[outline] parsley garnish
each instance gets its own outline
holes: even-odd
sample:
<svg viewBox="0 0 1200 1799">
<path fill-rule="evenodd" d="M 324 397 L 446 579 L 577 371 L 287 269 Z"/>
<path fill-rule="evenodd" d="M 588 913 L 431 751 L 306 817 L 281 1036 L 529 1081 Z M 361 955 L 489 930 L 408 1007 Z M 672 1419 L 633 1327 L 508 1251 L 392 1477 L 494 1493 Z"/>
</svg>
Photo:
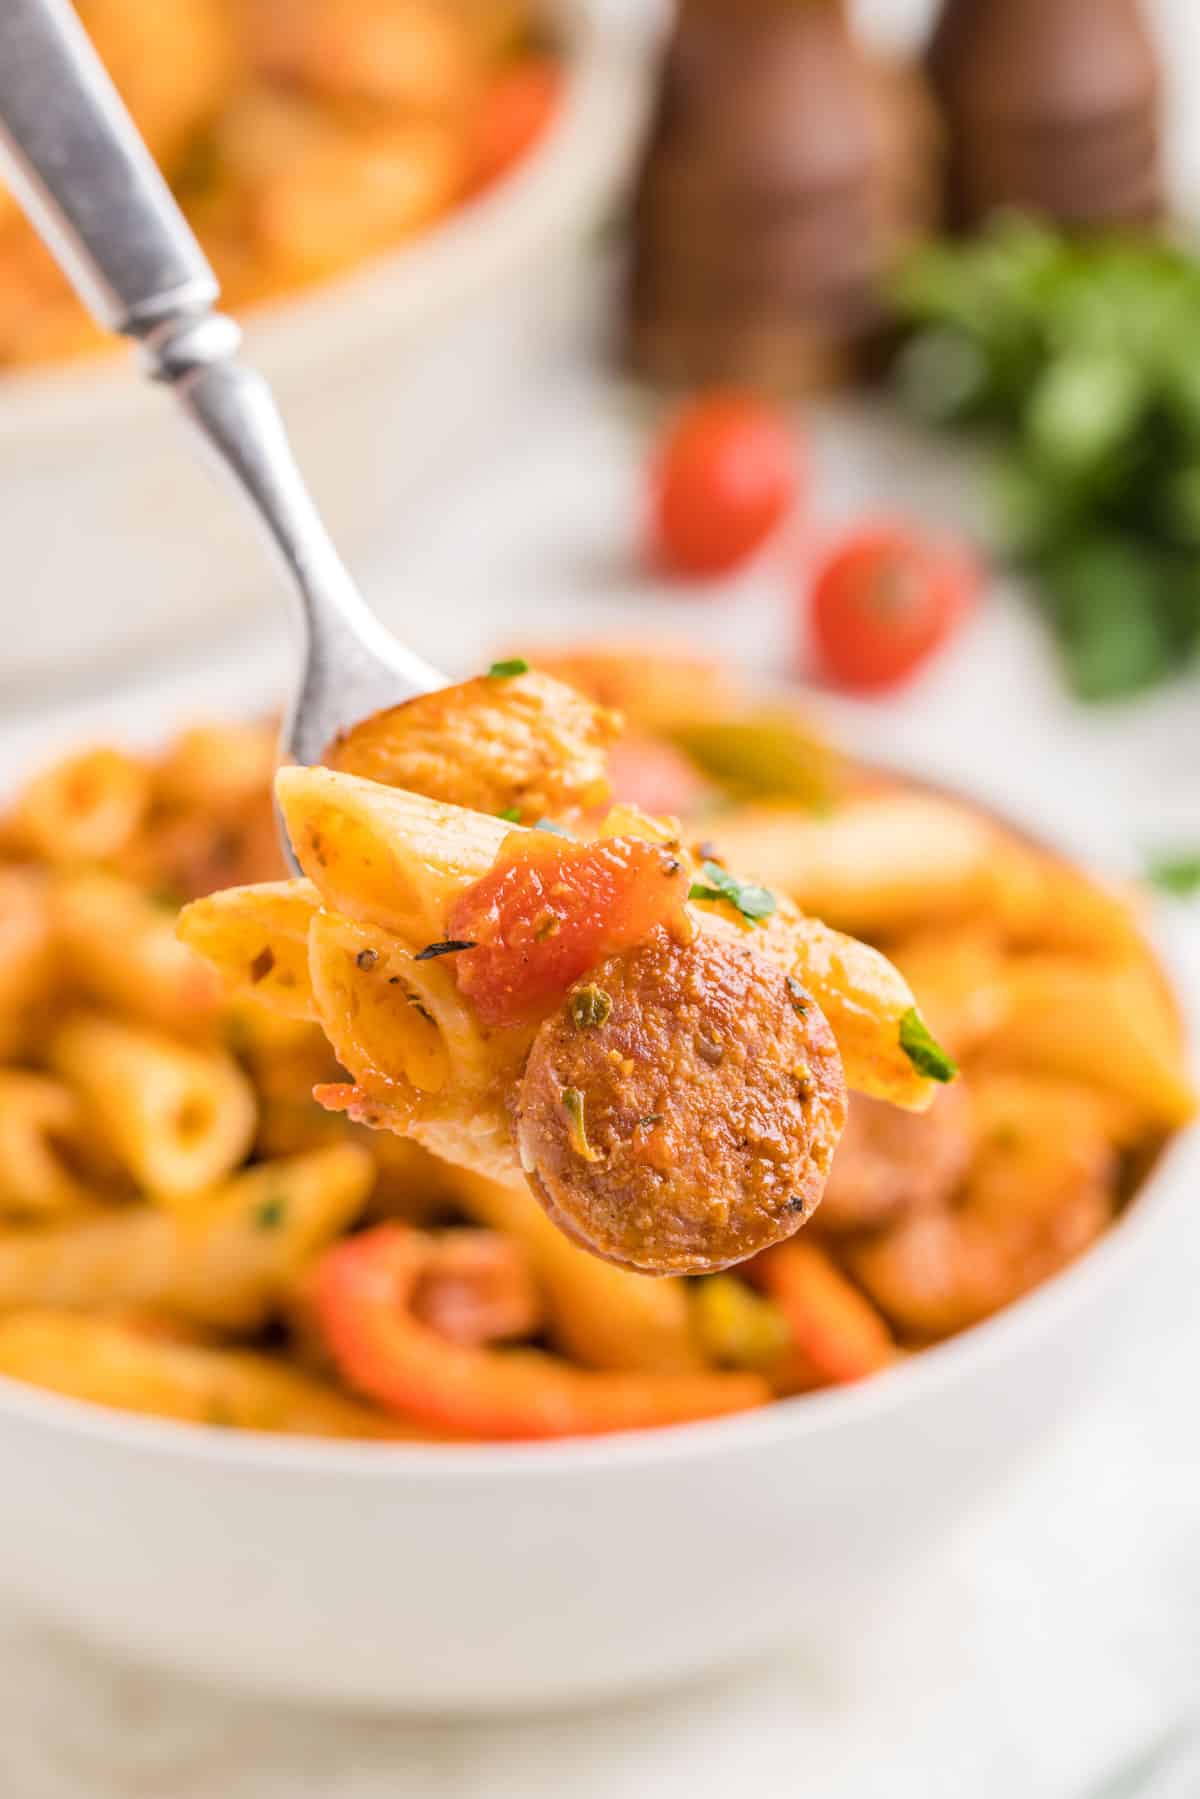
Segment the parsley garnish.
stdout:
<svg viewBox="0 0 1200 1799">
<path fill-rule="evenodd" d="M 760 922 L 776 912 L 778 902 L 775 895 L 763 886 L 742 882 L 714 862 L 705 861 L 702 868 L 703 881 L 693 883 L 689 892 L 689 900 L 724 901 L 733 905 L 744 918 L 752 922 Z"/>
<path fill-rule="evenodd" d="M 957 1065 L 931 1034 L 916 1008 L 912 1007 L 901 1017 L 899 1028 L 900 1046 L 912 1064 L 919 1072 L 936 1081 L 946 1083 L 952 1081 L 958 1072 Z"/>
<path fill-rule="evenodd" d="M 514 805 L 506 808 L 497 814 L 498 818 L 504 822 L 519 823 L 521 814 L 519 807 Z"/>
<path fill-rule="evenodd" d="M 543 817 L 535 822 L 534 829 L 552 834 L 571 841 L 571 833 L 562 826 L 549 818 Z"/>
<path fill-rule="evenodd" d="M 454 954 L 473 949 L 478 946 L 473 940 L 447 940 L 429 944 L 415 955 L 414 960 L 420 962 L 431 960 L 442 956 Z"/>
<path fill-rule="evenodd" d="M 495 679 L 508 679 L 528 673 L 530 665 L 524 658 L 517 657 L 496 662 L 491 665 L 487 672 L 488 678 Z"/>
<path fill-rule="evenodd" d="M 1148 880 L 1162 892 L 1178 898 L 1186 898 L 1200 892 L 1200 852 L 1162 854 L 1151 859 L 1146 870 Z"/>
<path fill-rule="evenodd" d="M 569 1004 L 571 1018 L 579 1030 L 598 1028 L 606 1022 L 612 1011 L 612 1000 L 608 993 L 593 984 L 580 989 L 572 995 Z"/>
<path fill-rule="evenodd" d="M 285 1198 L 279 1195 L 270 1195 L 255 1207 L 252 1216 L 252 1221 L 256 1229 L 264 1231 L 272 1231 L 278 1229 L 285 1219 L 287 1207 Z"/>
<path fill-rule="evenodd" d="M 586 1132 L 584 1095 L 581 1090 L 574 1088 L 563 1088 L 560 1095 L 561 1102 L 569 1120 L 568 1138 L 572 1149 L 576 1154 L 589 1163 L 596 1163 L 602 1158 L 589 1143 Z"/>
</svg>

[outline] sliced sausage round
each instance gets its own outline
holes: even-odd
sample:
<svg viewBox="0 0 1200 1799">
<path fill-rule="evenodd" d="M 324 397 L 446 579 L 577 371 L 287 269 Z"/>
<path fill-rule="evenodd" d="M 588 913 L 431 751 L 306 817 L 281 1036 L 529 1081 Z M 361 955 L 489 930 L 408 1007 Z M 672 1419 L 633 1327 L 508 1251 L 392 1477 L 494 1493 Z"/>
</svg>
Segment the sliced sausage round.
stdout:
<svg viewBox="0 0 1200 1799">
<path fill-rule="evenodd" d="M 609 1261 L 650 1274 L 696 1274 L 719 1270 L 795 1233 L 818 1205 L 845 1115 L 845 1089 L 840 1057 L 828 1023 L 811 997 L 745 942 L 702 934 L 685 947 L 660 928 L 641 947 L 603 963 L 539 1029 L 515 1101 L 515 1130 L 523 1166 L 551 1217 L 570 1237 Z"/>
</svg>

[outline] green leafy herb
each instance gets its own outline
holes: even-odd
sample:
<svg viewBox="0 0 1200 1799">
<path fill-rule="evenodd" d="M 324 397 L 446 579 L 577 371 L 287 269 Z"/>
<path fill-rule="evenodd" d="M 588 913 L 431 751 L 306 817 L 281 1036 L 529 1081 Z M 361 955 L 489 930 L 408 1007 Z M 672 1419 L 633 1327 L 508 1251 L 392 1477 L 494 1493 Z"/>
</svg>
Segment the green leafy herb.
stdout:
<svg viewBox="0 0 1200 1799">
<path fill-rule="evenodd" d="M 664 1121 L 664 1114 L 658 1113 L 649 1113 L 637 1119 L 637 1129 L 652 1130 Z"/>
<path fill-rule="evenodd" d="M 969 243 L 937 243 L 920 249 L 899 275 L 896 302 L 912 333 L 896 364 L 899 390 L 932 423 L 985 429 L 994 455 L 993 505 L 1000 543 L 1033 577 L 1033 589 L 1061 652 L 1066 677 L 1077 696 L 1089 702 L 1116 701 L 1157 685 L 1200 656 L 1200 369 L 1200 256 L 1185 244 L 1158 239 L 1080 239 L 1011 216 Z"/>
<path fill-rule="evenodd" d="M 507 679 L 516 677 L 529 672 L 530 665 L 525 659 L 518 657 L 495 662 L 487 670 L 488 677 L 494 679 Z"/>
<path fill-rule="evenodd" d="M 270 1195 L 260 1202 L 254 1209 L 252 1220 L 256 1229 L 266 1232 L 274 1231 L 282 1225 L 286 1216 L 287 1206 L 286 1199 L 279 1195 Z"/>
<path fill-rule="evenodd" d="M 1161 891 L 1174 897 L 1185 898 L 1200 893 L 1200 851 L 1180 853 L 1176 852 L 1158 855 L 1151 858 L 1147 867 L 1147 879 Z"/>
<path fill-rule="evenodd" d="M 957 1065 L 931 1034 L 916 1008 L 912 1007 L 901 1017 L 899 1029 L 900 1047 L 918 1072 L 938 1082 L 947 1083 L 953 1080 L 958 1072 Z"/>
<path fill-rule="evenodd" d="M 724 901 L 733 905 L 744 918 L 752 922 L 761 922 L 776 911 L 778 903 L 775 895 L 766 887 L 742 882 L 713 861 L 705 861 L 701 871 L 704 880 L 693 883 L 689 893 L 689 899 L 705 901 Z"/>
<path fill-rule="evenodd" d="M 798 1016 L 803 1017 L 807 1015 L 809 1008 L 809 1001 L 805 990 L 795 978 L 789 975 L 785 979 L 786 987 L 793 1010 Z"/>
<path fill-rule="evenodd" d="M 572 835 L 565 827 L 548 818 L 542 817 L 535 822 L 534 829 L 561 837 L 568 840 L 572 840 Z"/>
<path fill-rule="evenodd" d="M 476 942 L 471 940 L 448 940 L 429 944 L 415 955 L 414 960 L 421 962 L 477 948 Z"/>
<path fill-rule="evenodd" d="M 576 991 L 571 997 L 569 1004 L 571 1018 L 578 1029 L 583 1030 L 599 1028 L 606 1022 L 612 1012 L 612 1000 L 608 993 L 595 985 L 588 985 Z"/>
<path fill-rule="evenodd" d="M 572 1150 L 584 1160 L 590 1163 L 597 1163 L 601 1158 L 588 1141 L 585 1118 L 585 1097 L 578 1088 L 563 1088 L 560 1095 L 561 1102 L 569 1120 L 568 1136 Z"/>
<path fill-rule="evenodd" d="M 497 815 L 499 819 L 505 822 L 516 823 L 520 821 L 521 812 L 519 807 L 514 805 L 504 809 Z"/>
</svg>

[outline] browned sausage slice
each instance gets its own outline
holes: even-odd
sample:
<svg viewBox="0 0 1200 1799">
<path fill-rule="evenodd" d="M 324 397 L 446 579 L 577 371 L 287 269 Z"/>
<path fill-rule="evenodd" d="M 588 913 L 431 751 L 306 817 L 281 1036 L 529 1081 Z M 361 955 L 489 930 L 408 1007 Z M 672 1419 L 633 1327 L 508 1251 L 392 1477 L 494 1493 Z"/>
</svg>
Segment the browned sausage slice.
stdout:
<svg viewBox="0 0 1200 1799">
<path fill-rule="evenodd" d="M 703 934 L 683 947 L 660 928 L 639 948 L 605 963 L 539 1028 L 518 1093 L 514 1117 L 522 1162 L 553 1221 L 582 1245 L 610 1261 L 651 1274 L 690 1274 L 717 1271 L 793 1234 L 818 1205 L 845 1114 L 845 1089 L 840 1058 L 831 1030 L 815 1002 L 777 967 L 737 940 Z"/>
<path fill-rule="evenodd" d="M 825 1191 L 819 1223 L 822 1233 L 831 1234 L 879 1228 L 909 1214 L 938 1208 L 949 1201 L 965 1175 L 972 1152 L 972 1133 L 965 1089 L 957 1083 L 942 1090 L 927 1113 L 914 1114 L 857 1093 L 853 1096 Z"/>
</svg>

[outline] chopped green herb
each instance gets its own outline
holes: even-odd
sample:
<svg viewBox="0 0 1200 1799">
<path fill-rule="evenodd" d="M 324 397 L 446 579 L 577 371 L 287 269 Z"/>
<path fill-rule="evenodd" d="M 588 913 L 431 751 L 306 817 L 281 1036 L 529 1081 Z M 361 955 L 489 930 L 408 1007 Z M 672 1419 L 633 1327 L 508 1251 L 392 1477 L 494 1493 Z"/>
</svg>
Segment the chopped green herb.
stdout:
<svg viewBox="0 0 1200 1799">
<path fill-rule="evenodd" d="M 429 944 L 414 956 L 414 960 L 420 962 L 426 961 L 447 955 L 455 954 L 476 948 L 477 944 L 470 940 L 448 940 Z"/>
<path fill-rule="evenodd" d="M 664 1121 L 664 1115 L 660 1113 L 650 1113 L 639 1118 L 637 1122 L 637 1128 L 641 1129 L 652 1130 Z"/>
<path fill-rule="evenodd" d="M 508 679 L 528 673 L 530 665 L 525 659 L 517 657 L 492 663 L 487 672 L 488 677 L 494 679 Z"/>
<path fill-rule="evenodd" d="M 809 1008 L 809 1003 L 805 990 L 792 975 L 785 978 L 787 991 L 794 1011 L 801 1017 L 806 1016 Z"/>
<path fill-rule="evenodd" d="M 561 1102 L 569 1120 L 569 1140 L 574 1153 L 589 1163 L 597 1163 L 601 1158 L 588 1141 L 585 1120 L 585 1100 L 582 1092 L 575 1088 L 565 1088 L 561 1090 Z"/>
<path fill-rule="evenodd" d="M 521 811 L 519 807 L 514 805 L 504 809 L 497 815 L 499 819 L 505 822 L 514 823 L 520 822 Z"/>
<path fill-rule="evenodd" d="M 689 893 L 690 900 L 722 901 L 732 904 L 744 918 L 752 922 L 760 922 L 776 912 L 778 902 L 775 895 L 763 886 L 742 882 L 714 862 L 706 861 L 702 867 L 703 881 L 693 883 Z"/>
<path fill-rule="evenodd" d="M 612 1011 L 612 1000 L 608 993 L 593 985 L 587 985 L 573 994 L 569 1003 L 570 1014 L 576 1027 L 582 1030 L 598 1028 L 606 1022 Z"/>
<path fill-rule="evenodd" d="M 270 1195 L 255 1207 L 252 1218 L 255 1228 L 262 1231 L 274 1231 L 282 1225 L 286 1216 L 287 1206 L 286 1199 L 279 1195 Z"/>
<path fill-rule="evenodd" d="M 571 833 L 561 825 L 550 819 L 544 817 L 537 820 L 534 827 L 536 830 L 546 832 L 571 841 Z"/>
<path fill-rule="evenodd" d="M 1164 854 L 1152 857 L 1147 867 L 1147 879 L 1161 891 L 1174 897 L 1185 898 L 1200 893 L 1200 852 Z"/>
<path fill-rule="evenodd" d="M 901 1017 L 899 1029 L 900 1046 L 917 1071 L 942 1084 L 952 1081 L 958 1072 L 957 1065 L 931 1034 L 916 1008 L 912 1007 Z"/>
</svg>

